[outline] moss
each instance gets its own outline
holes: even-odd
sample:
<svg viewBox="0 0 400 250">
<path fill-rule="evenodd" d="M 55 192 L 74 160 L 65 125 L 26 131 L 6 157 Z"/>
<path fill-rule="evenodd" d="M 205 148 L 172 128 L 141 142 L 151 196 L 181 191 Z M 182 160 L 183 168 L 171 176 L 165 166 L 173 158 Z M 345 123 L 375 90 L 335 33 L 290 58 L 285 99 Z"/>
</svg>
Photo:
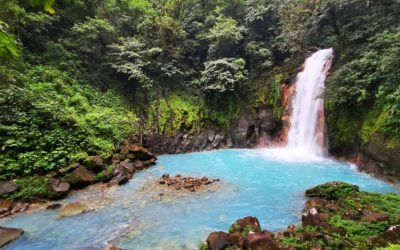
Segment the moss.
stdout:
<svg viewBox="0 0 400 250">
<path fill-rule="evenodd" d="M 198 247 L 199 249 L 200 250 L 208 250 L 208 246 L 206 242 L 200 242 Z"/>
<path fill-rule="evenodd" d="M 302 250 L 306 250 L 310 249 L 313 244 L 318 243 L 322 245 L 323 244 L 324 244 L 322 240 L 316 240 L 304 241 L 296 237 L 285 237 L 279 241 L 281 247 L 294 247 L 295 249 Z"/>
<path fill-rule="evenodd" d="M 387 247 L 379 248 L 375 248 L 375 250 L 400 250 L 400 245 L 398 244 L 389 244 L 389 246 Z"/>
<path fill-rule="evenodd" d="M 228 230 L 229 233 L 238 232 L 242 229 L 240 228 L 239 224 L 235 223 L 233 225 L 232 224 Z"/>
<path fill-rule="evenodd" d="M 189 128 L 189 130 L 193 131 L 201 127 L 202 118 L 204 117 L 203 111 L 204 107 L 204 102 L 195 98 L 188 100 L 176 94 L 174 94 L 167 97 L 153 102 L 147 110 L 147 127 L 156 127 L 160 132 L 165 134 L 172 135 L 181 128 Z"/>
<path fill-rule="evenodd" d="M 210 120 L 221 126 L 222 128 L 227 129 L 231 123 L 233 119 L 237 117 L 238 116 L 240 112 L 240 108 L 239 101 L 236 97 L 232 96 L 227 96 L 227 97 L 219 100 L 210 107 L 207 107 L 205 111 L 205 118 Z"/>
<path fill-rule="evenodd" d="M 324 249 L 374 249 L 370 242 L 371 237 L 375 237 L 381 234 L 391 226 L 400 224 L 400 194 L 382 194 L 363 192 L 359 192 L 357 186 L 352 185 L 340 182 L 334 182 L 317 186 L 305 192 L 312 196 L 317 196 L 317 211 L 329 214 L 328 222 L 330 226 L 325 228 L 309 227 L 297 227 L 296 233 L 319 232 L 328 235 L 332 239 L 328 242 L 323 242 Z M 282 246 L 291 246 L 300 249 L 308 249 L 311 243 L 307 241 L 297 239 L 296 237 L 287 237 L 279 240 Z M 346 219 L 346 214 L 361 215 L 371 212 L 388 215 L 389 219 L 372 221 L 364 219 Z M 337 205 L 339 209 L 331 210 L 325 206 L 333 203 Z"/>
<path fill-rule="evenodd" d="M 160 133 L 168 135 L 173 135 L 180 131 L 185 130 L 191 133 L 201 130 L 205 124 L 211 121 L 224 128 L 228 128 L 232 120 L 240 113 L 240 108 L 238 100 L 234 97 L 228 96 L 211 104 L 206 105 L 203 96 L 195 96 L 187 97 L 182 94 L 175 93 L 155 101 L 147 108 L 147 128 L 156 128 Z"/>
<path fill-rule="evenodd" d="M 42 199 L 55 199 L 59 198 L 59 194 L 51 190 L 48 183 L 48 178 L 40 176 L 32 176 L 24 178 L 18 179 L 17 178 L 16 183 L 20 186 L 17 192 L 13 194 L 8 198 L 12 200 L 31 199 L 39 198 Z"/>
<path fill-rule="evenodd" d="M 313 196 L 334 200 L 341 199 L 349 196 L 355 193 L 359 192 L 359 190 L 358 186 L 352 185 L 345 183 L 335 181 L 337 182 L 332 182 L 320 185 L 317 186 L 308 190 L 306 190 L 306 195 L 308 196 L 315 197 Z"/>
<path fill-rule="evenodd" d="M 242 236 L 243 238 L 247 238 L 247 237 L 250 232 L 254 232 L 256 230 L 251 225 L 247 225 L 246 227 L 242 229 L 239 224 L 235 223 L 228 229 L 229 234 L 230 233 L 239 232 Z"/>
</svg>

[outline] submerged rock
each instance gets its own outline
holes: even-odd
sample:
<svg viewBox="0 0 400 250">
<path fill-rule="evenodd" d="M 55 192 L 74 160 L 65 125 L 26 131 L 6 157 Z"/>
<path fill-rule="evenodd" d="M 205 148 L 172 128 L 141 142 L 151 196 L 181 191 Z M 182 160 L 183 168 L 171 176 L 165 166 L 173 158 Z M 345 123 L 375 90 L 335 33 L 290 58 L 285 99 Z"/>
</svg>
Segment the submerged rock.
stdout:
<svg viewBox="0 0 400 250">
<path fill-rule="evenodd" d="M 19 187 L 16 183 L 10 182 L 1 181 L 0 184 L 0 195 L 7 195 L 14 192 L 15 191 L 19 189 Z"/>
<path fill-rule="evenodd" d="M 20 237 L 24 232 L 23 230 L 14 228 L 8 228 L 0 226 L 0 247 L 2 247 L 8 243 Z"/>
<path fill-rule="evenodd" d="M 187 191 L 192 192 L 201 191 L 209 185 L 220 181 L 220 179 L 213 179 L 206 177 L 199 178 L 191 177 L 182 177 L 181 175 L 177 175 L 171 178 L 169 174 L 165 174 L 159 179 L 158 184 L 166 187 L 167 188 L 179 191 Z"/>
<path fill-rule="evenodd" d="M 105 247 L 104 250 L 123 250 L 123 249 L 113 245 L 109 245 Z"/>
<path fill-rule="evenodd" d="M 74 216 L 88 211 L 89 209 L 89 207 L 87 205 L 80 202 L 72 202 L 74 203 L 70 203 L 61 208 L 61 209 L 58 214 L 59 218 Z"/>
</svg>

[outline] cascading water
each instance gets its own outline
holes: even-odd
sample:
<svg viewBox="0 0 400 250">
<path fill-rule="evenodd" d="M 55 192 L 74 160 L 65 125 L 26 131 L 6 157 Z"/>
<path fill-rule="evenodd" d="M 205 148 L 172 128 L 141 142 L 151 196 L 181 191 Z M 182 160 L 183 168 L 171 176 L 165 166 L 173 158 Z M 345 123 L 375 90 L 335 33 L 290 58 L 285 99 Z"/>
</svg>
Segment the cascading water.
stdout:
<svg viewBox="0 0 400 250">
<path fill-rule="evenodd" d="M 333 55 L 333 49 L 327 49 L 321 50 L 315 53 L 306 60 L 303 71 L 298 74 L 295 89 L 295 96 L 292 102 L 293 109 L 290 121 L 290 125 L 288 137 L 288 143 L 287 148 L 302 152 L 316 156 L 323 156 L 324 152 L 323 137 L 324 129 L 324 110 L 322 93 L 324 89 L 324 83 L 328 72 L 330 68 L 331 62 Z"/>
</svg>

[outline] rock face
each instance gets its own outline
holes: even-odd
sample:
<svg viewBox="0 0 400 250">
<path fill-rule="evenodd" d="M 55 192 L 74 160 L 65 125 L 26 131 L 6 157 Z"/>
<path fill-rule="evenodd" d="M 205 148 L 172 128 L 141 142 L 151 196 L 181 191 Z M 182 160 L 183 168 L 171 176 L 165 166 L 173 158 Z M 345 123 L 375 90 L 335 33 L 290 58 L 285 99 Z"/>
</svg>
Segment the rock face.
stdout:
<svg viewBox="0 0 400 250">
<path fill-rule="evenodd" d="M 264 145 L 269 145 L 275 132 L 277 122 L 273 116 L 272 109 L 264 104 L 254 108 L 243 109 L 231 123 L 230 128 L 227 130 L 214 124 L 206 124 L 201 132 L 194 133 L 190 131 L 178 131 L 172 136 L 161 134 L 155 131 L 145 135 L 141 139 L 131 137 L 131 141 L 142 144 L 155 154 L 170 154 L 209 150 L 224 148 L 243 148 L 254 147 L 259 144 Z"/>
<path fill-rule="evenodd" d="M 65 180 L 74 188 L 81 188 L 86 186 L 92 183 L 95 179 L 95 173 L 89 170 L 84 167 L 80 166 L 72 172 L 71 176 L 70 176 Z"/>
<path fill-rule="evenodd" d="M 257 136 L 256 132 L 257 120 L 256 113 L 251 110 L 243 110 L 237 119 L 233 123 L 231 133 L 232 143 L 234 147 L 251 147 L 256 145 L 257 141 Z"/>
<path fill-rule="evenodd" d="M 0 247 L 2 247 L 8 243 L 20 237 L 24 232 L 23 230 L 14 228 L 10 228 L 2 227 L 0 225 Z"/>
<path fill-rule="evenodd" d="M 149 150 L 145 148 L 132 143 L 128 140 L 124 140 L 120 145 L 117 151 L 118 152 L 120 153 L 122 157 L 126 159 L 127 158 L 131 160 L 131 161 L 135 160 L 152 162 L 154 163 L 157 159 Z"/>
<path fill-rule="evenodd" d="M 358 153 L 344 157 L 344 159 L 353 163 L 357 165 L 359 170 L 367 173 L 375 177 L 384 179 L 391 182 L 396 183 L 400 183 L 400 147 L 394 148 L 388 147 L 388 139 L 383 136 L 379 134 L 374 134 L 368 143 L 361 145 L 359 150 L 354 150 Z"/>
<path fill-rule="evenodd" d="M 74 216 L 85 212 L 89 210 L 89 208 L 87 205 L 80 202 L 73 202 L 75 203 L 70 203 L 62 207 L 57 215 L 61 218 L 65 217 Z"/>
<path fill-rule="evenodd" d="M 1 183 L 0 181 L 0 195 L 6 195 L 11 193 L 19 189 L 19 186 L 16 184 L 12 182 L 6 182 L 2 181 Z"/>
</svg>

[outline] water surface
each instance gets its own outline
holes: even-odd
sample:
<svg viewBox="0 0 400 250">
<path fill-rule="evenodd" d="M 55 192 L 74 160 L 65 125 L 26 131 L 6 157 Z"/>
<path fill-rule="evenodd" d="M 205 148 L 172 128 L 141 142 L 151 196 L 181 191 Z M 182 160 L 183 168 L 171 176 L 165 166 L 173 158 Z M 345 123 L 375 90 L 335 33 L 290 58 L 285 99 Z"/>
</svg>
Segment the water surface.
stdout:
<svg viewBox="0 0 400 250">
<path fill-rule="evenodd" d="M 300 222 L 299 216 L 305 200 L 303 193 L 306 189 L 328 181 L 339 180 L 358 185 L 362 190 L 382 193 L 399 192 L 399 189 L 384 182 L 357 172 L 351 165 L 327 159 L 302 157 L 294 152 L 279 150 L 222 150 L 217 151 L 176 155 L 160 156 L 157 165 L 139 173 L 126 185 L 103 190 L 86 190 L 61 202 L 70 202 L 76 200 L 96 203 L 100 202 L 106 204 L 96 210 L 70 218 L 57 219 L 57 211 L 42 211 L 31 214 L 24 214 L 11 219 L 0 220 L 2 226 L 22 228 L 26 233 L 18 240 L 8 245 L 5 249 L 86 249 L 101 248 L 111 243 L 126 249 L 170 249 L 195 248 L 200 240 L 204 240 L 212 230 L 227 230 L 236 219 L 250 215 L 257 216 L 263 228 L 274 231 L 284 228 L 289 224 L 296 224 Z M 198 177 L 206 176 L 223 180 L 222 188 L 212 192 L 192 194 L 182 198 L 171 200 L 158 199 L 154 193 L 142 192 L 146 181 L 154 181 L 166 173 Z"/>
</svg>

